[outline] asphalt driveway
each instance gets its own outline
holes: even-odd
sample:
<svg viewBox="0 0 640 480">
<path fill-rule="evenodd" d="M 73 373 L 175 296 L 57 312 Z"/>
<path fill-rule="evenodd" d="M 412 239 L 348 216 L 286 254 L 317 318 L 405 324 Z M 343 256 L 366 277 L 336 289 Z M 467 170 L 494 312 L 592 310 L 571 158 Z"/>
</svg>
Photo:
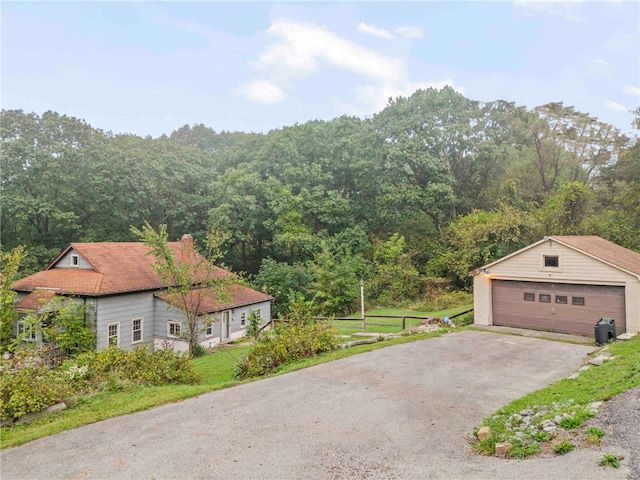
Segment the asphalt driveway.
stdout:
<svg viewBox="0 0 640 480">
<path fill-rule="evenodd" d="M 262 380 L 147 411 L 93 424 L 1 452 L 1 479 L 15 479 L 362 479 L 464 478 L 475 479 L 591 479 L 624 478 L 626 470 L 597 467 L 600 454 L 596 449 L 575 451 L 565 456 L 516 461 L 471 455 L 468 435 L 482 419 L 509 401 L 571 374 L 580 366 L 591 347 L 477 331 L 464 331 L 433 339 L 390 347 L 276 377 Z"/>
</svg>

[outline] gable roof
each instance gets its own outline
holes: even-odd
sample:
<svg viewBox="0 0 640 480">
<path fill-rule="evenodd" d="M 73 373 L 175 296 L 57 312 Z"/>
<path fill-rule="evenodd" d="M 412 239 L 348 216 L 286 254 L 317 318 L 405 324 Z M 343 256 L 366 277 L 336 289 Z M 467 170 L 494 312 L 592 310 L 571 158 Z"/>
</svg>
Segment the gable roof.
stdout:
<svg viewBox="0 0 640 480">
<path fill-rule="evenodd" d="M 150 249 L 146 244 L 139 242 L 96 242 L 94 243 L 72 243 L 44 270 L 15 282 L 12 288 L 17 291 L 32 291 L 37 288 L 59 289 L 57 293 L 94 296 L 158 289 L 168 286 L 153 269 L 155 258 L 150 253 Z M 74 267 L 61 267 L 57 265 L 72 249 L 94 268 L 88 269 Z M 201 273 L 200 281 L 204 281 L 208 275 L 222 276 L 231 275 L 227 271 L 215 266 Z M 168 242 L 177 259 L 183 255 L 183 242 Z M 194 252 L 192 258 L 203 260 L 201 256 Z"/>
<path fill-rule="evenodd" d="M 228 296 L 223 302 L 218 302 L 217 296 L 214 289 L 200 288 L 195 288 L 190 291 L 188 296 L 184 299 L 177 295 L 170 293 L 156 294 L 156 297 L 169 304 L 184 310 L 195 311 L 199 314 L 206 314 L 218 311 L 232 308 L 236 308 L 272 300 L 274 298 L 259 291 L 237 284 L 233 284 L 229 287 Z M 183 303 L 186 303 L 186 309 Z"/>
<path fill-rule="evenodd" d="M 15 305 L 16 312 L 24 313 L 34 311 L 38 311 L 42 308 L 56 295 L 57 291 L 53 289 L 36 289 Z"/>
<path fill-rule="evenodd" d="M 502 258 L 476 269 L 469 273 L 470 276 L 475 276 L 483 270 L 525 251 L 535 247 L 547 241 L 554 241 L 571 249 L 579 252 L 618 269 L 634 275 L 640 277 L 640 254 L 597 236 L 550 236 L 543 239 Z"/>
</svg>

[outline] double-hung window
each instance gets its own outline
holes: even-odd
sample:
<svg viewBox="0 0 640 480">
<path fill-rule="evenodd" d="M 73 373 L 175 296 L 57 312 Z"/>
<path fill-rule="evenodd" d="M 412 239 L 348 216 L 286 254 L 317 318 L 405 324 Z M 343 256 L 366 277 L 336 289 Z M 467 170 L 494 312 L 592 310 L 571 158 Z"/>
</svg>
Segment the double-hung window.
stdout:
<svg viewBox="0 0 640 480">
<path fill-rule="evenodd" d="M 119 346 L 120 342 L 120 323 L 111 323 L 113 324 L 108 324 L 107 328 L 108 334 L 108 345 Z"/>
<path fill-rule="evenodd" d="M 173 321 L 169 321 L 167 324 L 167 333 L 168 337 L 179 338 L 181 335 L 181 326 L 180 322 Z"/>
<path fill-rule="evenodd" d="M 134 318 L 132 321 L 132 343 L 137 343 L 143 341 L 143 318 Z"/>
</svg>

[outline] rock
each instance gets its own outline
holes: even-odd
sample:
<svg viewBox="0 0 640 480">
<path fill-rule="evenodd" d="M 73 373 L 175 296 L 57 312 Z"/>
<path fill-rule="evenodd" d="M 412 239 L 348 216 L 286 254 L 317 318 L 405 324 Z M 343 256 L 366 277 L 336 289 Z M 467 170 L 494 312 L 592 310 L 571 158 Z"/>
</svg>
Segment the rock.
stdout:
<svg viewBox="0 0 640 480">
<path fill-rule="evenodd" d="M 589 365 L 585 365 L 583 366 L 578 370 L 583 371 L 588 370 L 590 368 Z"/>
<path fill-rule="evenodd" d="M 568 379 L 573 379 L 571 380 L 578 378 L 579 374 L 579 372 L 577 372 L 573 374 L 568 377 Z"/>
<path fill-rule="evenodd" d="M 521 411 L 520 410 L 520 415 L 525 416 L 529 416 L 534 414 L 535 413 L 533 409 L 525 409 Z"/>
<path fill-rule="evenodd" d="M 602 355 L 600 355 L 592 359 L 588 362 L 591 365 L 598 366 L 602 366 L 605 360 L 605 357 Z"/>
<path fill-rule="evenodd" d="M 39 412 L 31 413 L 27 414 L 15 421 L 15 425 L 27 424 L 36 419 L 47 414 L 52 413 L 66 409 L 67 408 L 66 403 L 62 402 L 51 406 Z"/>
<path fill-rule="evenodd" d="M 509 452 L 512 447 L 512 444 L 508 442 L 497 442 L 495 445 L 495 455 L 500 457 L 504 457 L 508 455 Z"/>
<path fill-rule="evenodd" d="M 477 435 L 478 438 L 481 442 L 490 438 L 491 436 L 491 432 L 490 427 L 486 426 L 483 426 L 478 430 Z"/>
</svg>

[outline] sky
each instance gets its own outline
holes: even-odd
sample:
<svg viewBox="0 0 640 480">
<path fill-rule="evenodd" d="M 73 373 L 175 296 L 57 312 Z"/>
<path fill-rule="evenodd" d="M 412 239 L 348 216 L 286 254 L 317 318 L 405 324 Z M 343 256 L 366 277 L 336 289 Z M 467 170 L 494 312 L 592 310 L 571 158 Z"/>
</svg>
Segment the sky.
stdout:
<svg viewBox="0 0 640 480">
<path fill-rule="evenodd" d="M 50 110 L 78 118 L 105 131 L 156 137 L 187 125 L 203 124 L 217 131 L 264 132 L 316 119 L 329 120 L 346 114 L 368 119 L 387 105 L 390 97 L 409 96 L 419 88 L 451 86 L 468 98 L 484 102 L 502 99 L 530 108 L 550 102 L 562 102 L 631 134 L 632 110 L 640 105 L 640 2 L 620 0 L 601 1 L 575 0 L 568 2 L 477 1 L 363 2 L 89 2 L 1 1 L 1 107 L 40 114 Z"/>
</svg>

